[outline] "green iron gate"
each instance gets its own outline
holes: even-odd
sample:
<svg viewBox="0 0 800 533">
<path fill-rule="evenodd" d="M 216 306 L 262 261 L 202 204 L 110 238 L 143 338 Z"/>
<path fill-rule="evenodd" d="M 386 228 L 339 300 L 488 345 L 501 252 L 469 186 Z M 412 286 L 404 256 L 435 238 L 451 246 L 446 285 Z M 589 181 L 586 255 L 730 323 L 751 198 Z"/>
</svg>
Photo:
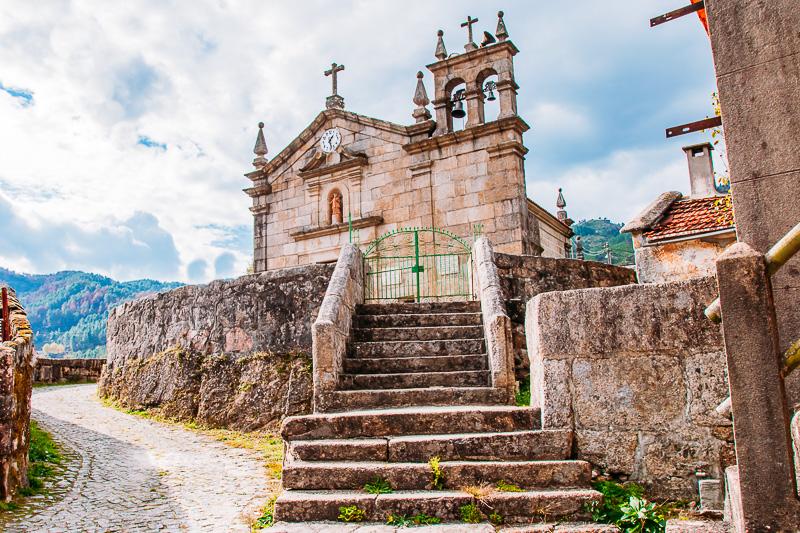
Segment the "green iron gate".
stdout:
<svg viewBox="0 0 800 533">
<path fill-rule="evenodd" d="M 384 234 L 369 245 L 364 253 L 365 291 L 365 301 L 453 301 L 473 299 L 471 248 L 467 241 L 447 231 L 436 228 L 400 228 Z"/>
</svg>

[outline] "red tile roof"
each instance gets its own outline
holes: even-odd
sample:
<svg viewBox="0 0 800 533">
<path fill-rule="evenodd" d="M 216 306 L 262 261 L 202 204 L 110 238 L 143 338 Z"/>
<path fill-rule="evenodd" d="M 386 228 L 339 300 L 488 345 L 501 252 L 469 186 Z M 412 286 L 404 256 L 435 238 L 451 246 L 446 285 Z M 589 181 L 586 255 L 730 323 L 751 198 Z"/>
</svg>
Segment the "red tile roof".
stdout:
<svg viewBox="0 0 800 533">
<path fill-rule="evenodd" d="M 663 218 L 648 231 L 643 233 L 647 240 L 652 242 L 692 236 L 701 236 L 705 234 L 734 228 L 733 210 L 728 197 L 709 197 L 696 199 L 683 199 L 675 201 L 665 213 Z"/>
</svg>

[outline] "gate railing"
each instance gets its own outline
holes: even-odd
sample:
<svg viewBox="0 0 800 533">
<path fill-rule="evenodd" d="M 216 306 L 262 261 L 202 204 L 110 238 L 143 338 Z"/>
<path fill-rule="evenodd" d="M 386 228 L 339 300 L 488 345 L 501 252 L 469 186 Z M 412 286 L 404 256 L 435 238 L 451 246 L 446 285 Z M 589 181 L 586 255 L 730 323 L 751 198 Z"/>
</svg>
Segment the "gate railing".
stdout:
<svg viewBox="0 0 800 533">
<path fill-rule="evenodd" d="M 474 298 L 471 246 L 465 240 L 445 230 L 434 228 L 421 228 L 413 227 L 393 230 L 379 237 L 368 246 L 364 255 L 365 301 L 392 300 L 397 301 L 464 300 Z"/>
</svg>

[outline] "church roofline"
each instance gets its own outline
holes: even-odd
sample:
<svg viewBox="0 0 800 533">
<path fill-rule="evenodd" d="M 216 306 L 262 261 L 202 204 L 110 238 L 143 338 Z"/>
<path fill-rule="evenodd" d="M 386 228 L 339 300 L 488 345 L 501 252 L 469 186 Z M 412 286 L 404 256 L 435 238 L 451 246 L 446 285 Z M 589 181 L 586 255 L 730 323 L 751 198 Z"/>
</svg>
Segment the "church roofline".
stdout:
<svg viewBox="0 0 800 533">
<path fill-rule="evenodd" d="M 519 51 L 512 41 L 508 40 L 484 47 L 468 52 L 462 53 L 452 57 L 426 65 L 431 72 L 435 72 L 444 69 L 453 67 L 465 62 L 471 61 L 481 56 L 487 56 L 500 51 L 505 48 L 512 56 L 517 54 Z"/>
<path fill-rule="evenodd" d="M 467 140 L 474 139 L 490 134 L 509 130 L 513 130 L 517 131 L 521 134 L 530 129 L 529 125 L 522 119 L 517 116 L 512 116 L 475 126 L 452 132 L 434 136 L 404 145 L 403 148 L 406 152 L 413 154 L 423 152 L 427 150 L 440 148 Z"/>
<path fill-rule="evenodd" d="M 567 238 L 571 237 L 574 233 L 572 229 L 554 215 L 531 199 L 527 197 L 528 209 L 538 216 L 539 220 L 548 224 L 549 226 L 563 235 Z"/>
<path fill-rule="evenodd" d="M 406 126 L 340 109 L 328 109 L 320 112 L 310 124 L 303 130 L 282 150 L 263 167 L 259 170 L 246 173 L 245 176 L 254 181 L 269 175 L 275 170 L 282 165 L 307 142 L 312 139 L 318 130 L 322 128 L 325 123 L 336 118 L 341 118 L 391 133 L 410 137 L 419 132 L 421 125 L 423 130 L 431 126 L 425 123 Z"/>
</svg>

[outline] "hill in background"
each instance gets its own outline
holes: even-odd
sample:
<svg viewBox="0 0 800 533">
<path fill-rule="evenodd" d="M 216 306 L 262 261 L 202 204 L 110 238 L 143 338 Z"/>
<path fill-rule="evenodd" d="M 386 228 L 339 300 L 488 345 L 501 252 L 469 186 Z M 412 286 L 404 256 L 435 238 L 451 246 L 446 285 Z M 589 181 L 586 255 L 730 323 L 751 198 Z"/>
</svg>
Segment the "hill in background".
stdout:
<svg viewBox="0 0 800 533">
<path fill-rule="evenodd" d="M 150 280 L 119 282 L 104 276 L 77 271 L 66 271 L 44 275 L 19 274 L 0 267 L 0 282 L 13 288 L 25 309 L 34 331 L 37 351 L 46 353 L 52 357 L 88 358 L 105 357 L 106 323 L 109 310 L 119 304 L 141 296 L 179 287 L 181 283 L 167 283 Z"/>
<path fill-rule="evenodd" d="M 629 233 L 622 234 L 618 233 L 624 224 L 620 223 L 614 223 L 604 217 L 596 219 L 584 220 L 573 224 L 572 228 L 576 236 L 580 236 L 583 244 L 585 260 L 607 262 L 607 257 L 604 249 L 605 243 L 608 243 L 611 251 L 612 265 L 631 265 L 635 264 L 632 237 Z"/>
</svg>

